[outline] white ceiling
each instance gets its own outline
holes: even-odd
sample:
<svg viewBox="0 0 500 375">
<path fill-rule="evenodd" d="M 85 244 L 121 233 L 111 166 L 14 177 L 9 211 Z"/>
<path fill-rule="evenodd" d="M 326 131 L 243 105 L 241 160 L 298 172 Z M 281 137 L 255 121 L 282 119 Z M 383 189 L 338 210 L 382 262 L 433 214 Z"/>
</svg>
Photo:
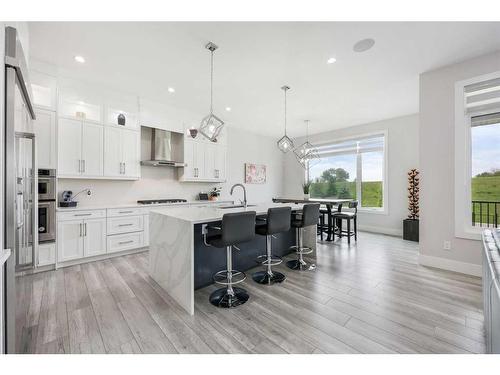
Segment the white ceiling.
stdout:
<svg viewBox="0 0 500 375">
<path fill-rule="evenodd" d="M 279 87 L 285 84 L 292 86 L 288 96 L 289 132 L 292 136 L 304 135 L 303 119 L 311 119 L 311 133 L 335 129 L 418 112 L 418 77 L 420 73 L 500 49 L 500 23 L 398 23 L 380 22 L 376 23 L 306 22 L 241 23 L 203 22 L 181 23 L 168 22 L 154 23 L 67 23 L 46 22 L 29 24 L 31 57 L 54 64 L 80 77 L 166 102 L 205 115 L 209 106 L 209 53 L 203 46 L 211 40 L 220 46 L 215 56 L 215 111 L 228 125 L 247 129 L 258 133 L 279 136 L 283 131 L 283 94 Z M 376 40 L 375 47 L 364 53 L 352 52 L 354 42 L 368 37 Z M 77 53 L 87 59 L 82 66 L 72 59 Z M 333 56 L 338 60 L 335 64 L 326 64 L 327 59 Z M 175 87 L 175 95 L 167 92 L 168 86 Z M 232 112 L 225 112 L 226 106 L 232 107 Z"/>
</svg>

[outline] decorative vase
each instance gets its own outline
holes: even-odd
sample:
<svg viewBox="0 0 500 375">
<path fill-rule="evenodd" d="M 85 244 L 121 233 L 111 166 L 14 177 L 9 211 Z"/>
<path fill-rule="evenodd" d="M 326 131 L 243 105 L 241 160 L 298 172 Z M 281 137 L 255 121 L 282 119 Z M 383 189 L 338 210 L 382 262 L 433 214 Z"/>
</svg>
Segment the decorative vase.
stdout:
<svg viewBox="0 0 500 375">
<path fill-rule="evenodd" d="M 198 134 L 198 130 L 194 128 L 190 129 L 189 128 L 189 132 L 192 138 L 196 138 L 197 134 Z"/>
<path fill-rule="evenodd" d="M 121 113 L 117 116 L 117 121 L 119 126 L 120 125 L 124 126 L 126 122 L 126 118 L 124 114 L 122 113 Z"/>
<path fill-rule="evenodd" d="M 310 194 L 309 193 L 305 194 L 304 192 L 304 198 L 305 200 L 309 200 L 310 198 Z"/>
</svg>

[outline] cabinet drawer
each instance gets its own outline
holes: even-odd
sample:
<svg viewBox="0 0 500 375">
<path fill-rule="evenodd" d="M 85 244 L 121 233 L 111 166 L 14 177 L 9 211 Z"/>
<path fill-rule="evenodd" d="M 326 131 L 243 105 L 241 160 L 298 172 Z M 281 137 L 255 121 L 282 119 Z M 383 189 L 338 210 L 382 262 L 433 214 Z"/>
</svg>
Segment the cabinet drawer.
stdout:
<svg viewBox="0 0 500 375">
<path fill-rule="evenodd" d="M 134 233 L 131 233 L 119 235 L 107 236 L 107 252 L 110 253 L 139 248 L 143 247 L 143 232 L 138 232 Z"/>
<path fill-rule="evenodd" d="M 136 216 L 114 217 L 108 217 L 107 222 L 107 231 L 108 235 L 141 231 L 143 231 L 144 227 L 144 219 L 142 215 L 140 216 Z"/>
<path fill-rule="evenodd" d="M 38 249 L 38 260 L 37 265 L 39 266 L 43 266 L 53 264 L 55 263 L 56 255 L 56 244 L 57 243 L 53 242 L 51 243 L 43 244 L 39 244 Z"/>
<path fill-rule="evenodd" d="M 141 215 L 143 214 L 143 209 L 141 208 L 118 208 L 114 209 L 108 209 L 107 212 L 107 216 L 110 217 L 126 216 Z"/>
<path fill-rule="evenodd" d="M 83 210 L 79 211 L 59 212 L 57 214 L 57 221 L 62 221 L 84 219 L 105 218 L 106 216 L 106 210 Z"/>
</svg>

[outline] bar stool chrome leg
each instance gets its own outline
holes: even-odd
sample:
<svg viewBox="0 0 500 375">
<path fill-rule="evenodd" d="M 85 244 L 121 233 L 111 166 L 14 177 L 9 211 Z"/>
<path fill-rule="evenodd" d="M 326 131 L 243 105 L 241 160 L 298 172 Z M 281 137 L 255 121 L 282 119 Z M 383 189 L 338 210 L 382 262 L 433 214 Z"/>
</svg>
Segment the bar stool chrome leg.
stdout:
<svg viewBox="0 0 500 375">
<path fill-rule="evenodd" d="M 266 239 L 266 253 L 265 260 L 260 264 L 266 266 L 266 270 L 257 272 L 252 275 L 253 280 L 258 283 L 261 284 L 271 285 L 275 283 L 279 283 L 283 282 L 287 277 L 282 273 L 272 270 L 272 266 L 281 264 L 282 262 L 281 258 L 277 258 L 272 256 L 272 236 L 267 234 Z"/>
<path fill-rule="evenodd" d="M 246 275 L 242 272 L 232 270 L 232 246 L 226 246 L 227 258 L 227 270 L 217 272 L 214 276 L 214 280 L 216 284 L 226 285 L 226 287 L 218 289 L 211 294 L 209 298 L 210 303 L 217 307 L 228 308 L 236 307 L 243 304 L 248 301 L 249 296 L 246 290 L 242 288 L 233 287 L 233 285 L 241 283 L 246 279 Z M 233 279 L 234 277 L 238 278 L 235 282 Z"/>
<path fill-rule="evenodd" d="M 302 271 L 307 270 L 312 270 L 316 268 L 316 265 L 311 263 L 306 262 L 303 258 L 303 255 L 309 254 L 313 252 L 313 249 L 303 246 L 303 242 L 301 228 L 296 228 L 296 246 L 291 247 L 296 249 L 297 259 L 295 260 L 288 261 L 286 264 L 290 269 Z"/>
</svg>

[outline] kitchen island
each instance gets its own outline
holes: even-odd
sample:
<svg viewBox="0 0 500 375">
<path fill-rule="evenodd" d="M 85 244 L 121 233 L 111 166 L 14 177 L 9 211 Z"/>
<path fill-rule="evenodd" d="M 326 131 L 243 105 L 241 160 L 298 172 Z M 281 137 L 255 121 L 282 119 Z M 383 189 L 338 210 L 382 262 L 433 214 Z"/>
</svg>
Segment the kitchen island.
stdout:
<svg viewBox="0 0 500 375">
<path fill-rule="evenodd" d="M 149 274 L 162 288 L 190 314 L 194 315 L 194 290 L 212 284 L 212 275 L 216 272 L 226 268 L 226 250 L 207 246 L 203 242 L 203 231 L 207 226 L 220 226 L 223 214 L 245 211 L 244 207 L 182 207 L 177 208 L 162 208 L 150 210 L 150 224 Z M 239 245 L 241 251 L 233 250 L 233 260 L 234 268 L 240 271 L 245 271 L 256 266 L 256 257 L 265 253 L 265 237 L 256 235 L 253 241 Z M 273 253 L 279 256 L 288 255 L 290 246 L 295 245 L 295 231 L 291 228 L 289 232 L 277 234 L 273 241 Z M 316 249 L 316 226 L 304 230 L 303 242 L 305 246 Z M 285 204 L 271 203 L 269 204 L 249 205 L 246 210 L 256 212 L 258 216 L 267 214 L 268 207 L 281 207 Z M 293 211 L 302 210 L 302 205 L 287 205 L 291 207 Z M 291 270 L 287 272 L 297 272 Z"/>
</svg>

